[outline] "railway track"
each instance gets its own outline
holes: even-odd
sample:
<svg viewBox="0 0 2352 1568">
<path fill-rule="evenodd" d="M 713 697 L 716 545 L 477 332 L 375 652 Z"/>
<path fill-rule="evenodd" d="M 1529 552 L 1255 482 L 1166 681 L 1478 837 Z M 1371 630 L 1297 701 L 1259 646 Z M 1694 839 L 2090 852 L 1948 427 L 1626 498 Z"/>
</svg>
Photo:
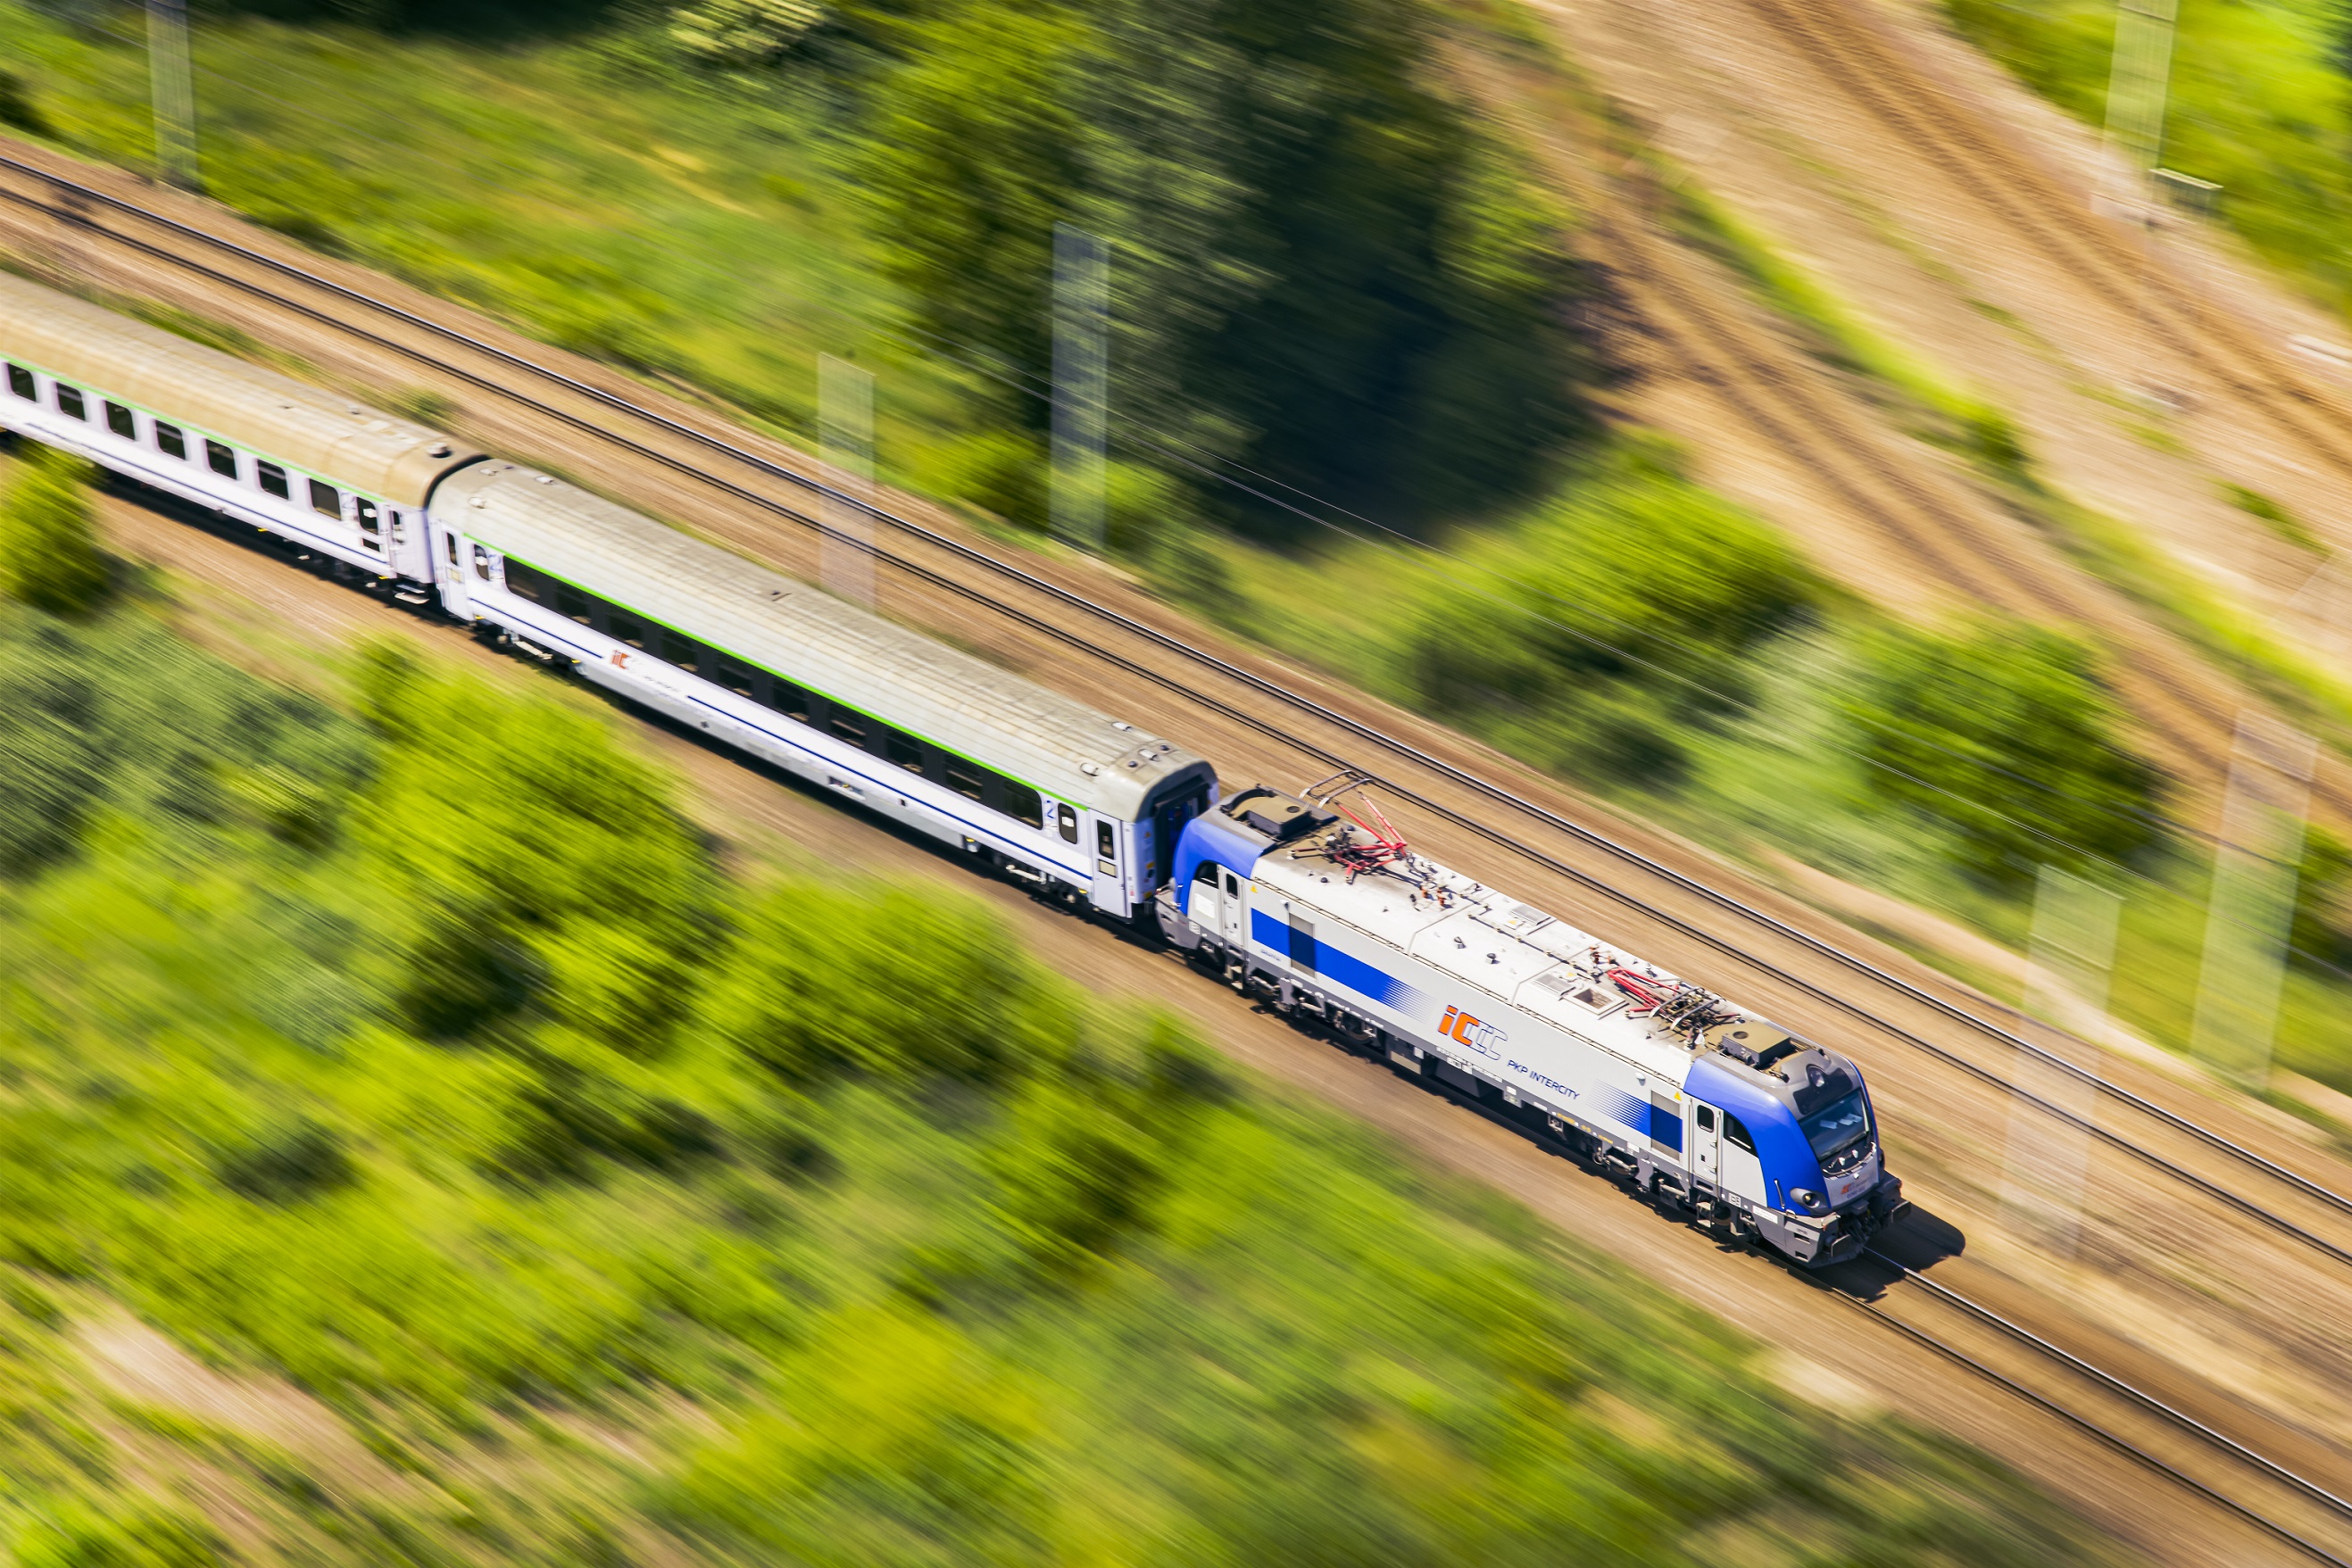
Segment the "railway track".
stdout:
<svg viewBox="0 0 2352 1568">
<path fill-rule="evenodd" d="M 1318 769 L 1366 764 L 1392 800 L 1415 805 L 1425 819 L 1581 892 L 1632 922 L 1712 956 L 1706 967 L 1805 1000 L 1811 1012 L 1915 1053 L 2006 1103 L 2029 1103 L 2181 1190 L 2183 1201 L 2244 1221 L 2338 1268 L 2352 1261 L 2352 1198 L 2145 1094 L 2079 1068 L 2021 1031 L 1916 985 L 1579 822 L 1538 800 L 1343 707 L 1199 648 L 1172 632 L 900 516 L 865 507 L 892 538 L 877 558 L 900 580 L 944 600 L 957 600 L 1172 698 Z M 372 342 L 498 398 L 530 406 L 588 439 L 660 468 L 744 514 L 807 532 L 826 528 L 815 502 L 862 505 L 742 444 L 350 286 L 87 186 L 77 186 L 67 219 L 81 240 L 127 247 Z M 2031 1093 L 1976 1054 L 2004 1059 L 2021 1052 L 2077 1079 L 2130 1118 L 2133 1136 Z M 71 181 L 12 159 L 0 159 L 0 174 L 50 187 Z M 758 553 L 774 553 L 761 531 L 730 524 L 720 535 Z M 1834 988 L 1806 977 L 1802 970 L 1825 967 L 1839 977 Z M 109 228 L 99 215 L 153 231 L 146 235 Z M 20 184 L 0 190 L 0 200 L 28 201 Z M 55 201 L 29 198 L 54 214 Z M 770 493 L 785 485 L 794 502 Z"/>
<path fill-rule="evenodd" d="M 1883 1250 L 1872 1249 L 1865 1260 L 1888 1271 L 1892 1288 L 1884 1291 L 1848 1291 L 1839 1298 L 1866 1317 L 2109 1448 L 2141 1468 L 2242 1521 L 2309 1561 L 2351 1568 L 2340 1544 L 2352 1520 L 2352 1501 L 2148 1391 L 2047 1340 L 2004 1313 L 1938 1281 Z"/>
<path fill-rule="evenodd" d="M 2342 476 L 2352 478 L 2352 430 L 2347 430 L 2347 409 L 2294 370 L 2230 311 L 2212 308 L 2161 262 L 2123 239 L 2109 223 L 2084 223 L 2086 194 L 2067 190 L 2044 164 L 1893 39 L 1881 24 L 1856 15 L 1843 0 L 1804 5 L 1787 0 L 1740 0 L 1769 26 L 1792 38 L 1839 87 L 1943 170 L 1956 187 L 2025 238 L 2052 263 L 2072 273 L 2100 277 L 2118 326 L 2137 328 L 2137 307 L 2111 303 L 2134 300 L 2144 287 L 2153 295 L 2149 323 L 2173 351 L 2221 369 L 2230 390 L 2257 407 L 2279 430 Z"/>
<path fill-rule="evenodd" d="M 2045 541 L 1991 522 L 1979 497 L 1888 450 L 1885 440 L 1801 352 L 1710 298 L 1689 256 L 1622 213 L 1643 206 L 1621 183 L 1615 200 L 1587 200 L 1585 234 L 1676 374 L 1709 392 L 1736 418 L 1783 451 L 1803 455 L 1803 468 L 1842 506 L 1870 523 L 1937 580 L 1972 601 L 1996 605 L 2025 619 L 2083 627 L 2115 653 L 2107 679 L 2145 729 L 2157 760 L 2217 799 L 2231 765 L 2239 710 L 2250 699 L 2229 687 L 2197 653 L 2147 621 L 2114 591 L 2089 580 Z M 2319 814 L 2338 826 L 2352 826 L 2352 776 L 2331 759 L 2322 763 L 2313 795 Z M 1592 179 L 1555 149 L 1551 172 L 1571 187 L 1589 189 Z M 1519 116 L 1527 141 L 1550 149 L 1542 126 Z"/>
</svg>

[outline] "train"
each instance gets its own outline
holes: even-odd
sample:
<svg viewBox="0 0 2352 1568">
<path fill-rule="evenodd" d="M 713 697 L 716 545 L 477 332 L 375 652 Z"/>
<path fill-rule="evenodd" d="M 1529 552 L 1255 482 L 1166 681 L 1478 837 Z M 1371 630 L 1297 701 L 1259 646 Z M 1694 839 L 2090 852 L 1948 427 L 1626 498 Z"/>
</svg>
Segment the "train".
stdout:
<svg viewBox="0 0 2352 1568">
<path fill-rule="evenodd" d="M 1178 744 L 534 468 L 31 280 L 0 273 L 0 426 L 270 537 L 343 580 L 458 622 L 873 812 L 1048 899 L 1146 932 L 1202 967 L 1370 1056 L 1522 1123 L 1700 1224 L 1812 1268 L 1849 1260 L 1906 1211 L 1859 1065 L 1410 850 L 1351 775 L 1292 794 L 1261 784 L 1223 794 L 1213 762 Z"/>
</svg>

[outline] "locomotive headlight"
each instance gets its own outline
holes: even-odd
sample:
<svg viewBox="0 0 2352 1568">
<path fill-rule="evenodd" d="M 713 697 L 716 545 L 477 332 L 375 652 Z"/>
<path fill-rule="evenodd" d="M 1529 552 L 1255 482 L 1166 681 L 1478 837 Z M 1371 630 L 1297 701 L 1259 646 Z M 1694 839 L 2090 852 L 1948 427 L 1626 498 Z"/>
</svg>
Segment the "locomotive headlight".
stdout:
<svg viewBox="0 0 2352 1568">
<path fill-rule="evenodd" d="M 1811 1214 L 1819 1214 L 1826 1211 L 1827 1206 L 1822 1195 L 1810 1189 L 1795 1188 L 1790 1190 L 1789 1196 L 1793 1203 L 1805 1211 Z"/>
</svg>

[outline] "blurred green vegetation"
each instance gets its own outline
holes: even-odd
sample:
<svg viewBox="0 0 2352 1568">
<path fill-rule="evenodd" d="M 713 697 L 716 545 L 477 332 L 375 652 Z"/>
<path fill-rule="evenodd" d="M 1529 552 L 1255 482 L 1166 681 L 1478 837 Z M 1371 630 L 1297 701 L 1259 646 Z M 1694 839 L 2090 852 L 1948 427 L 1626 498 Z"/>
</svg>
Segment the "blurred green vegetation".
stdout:
<svg viewBox="0 0 2352 1568">
<path fill-rule="evenodd" d="M 0 596 L 59 614 L 79 614 L 95 607 L 109 587 L 109 571 L 93 535 L 86 486 L 94 472 L 87 463 L 43 446 L 16 466 L 0 498 Z"/>
<path fill-rule="evenodd" d="M 204 176 L 209 193 L 318 250 L 358 257 L 652 380 L 701 387 L 805 440 L 813 429 L 816 353 L 853 356 L 879 376 L 884 476 L 1041 528 L 1053 227 L 1061 220 L 1111 241 L 1114 440 L 1123 465 L 1158 476 L 1150 508 L 1130 508 L 1114 548 L 1150 569 L 1177 570 L 1203 528 L 1296 540 L 1297 519 L 1215 478 L 1276 481 L 1423 529 L 1530 498 L 1593 426 L 1581 394 L 1597 371 L 1574 315 L 1593 289 L 1562 243 L 1570 220 L 1434 76 L 1441 22 L 1419 0 L 1034 4 L 1021 0 L 884 0 L 823 9 L 771 0 L 686 6 L 537 0 L 451 9 L 437 0 L 237 0 L 205 14 L 195 34 Z M 0 67 L 22 80 L 19 107 L 68 148 L 140 167 L 151 162 L 142 39 L 133 9 L 0 0 Z"/>
<path fill-rule="evenodd" d="M 12 841 L 39 841 L 0 887 L 0 1519 L 26 1563 L 798 1562 L 850 1564 L 1123 1560 L 1164 1563 L 1871 1561 L 2021 1565 L 2108 1560 L 2075 1523 L 1976 1456 L 1886 1419 L 1831 1417 L 1780 1395 L 1754 1345 L 1339 1118 L 1273 1099 L 1158 1017 L 1083 996 L 1024 954 L 995 918 L 960 894 L 723 872 L 666 778 L 622 749 L 585 703 L 499 691 L 380 646 L 354 664 L 349 711 L 270 685 L 195 649 L 138 593 L 86 622 L 0 606 L 0 765 Z M 74 1346 L 119 1304 L 244 1384 L 250 1410 L 319 1402 L 294 1449 L 193 1410 L 110 1395 Z"/>
<path fill-rule="evenodd" d="M 2352 305 L 2352 94 L 2345 73 L 2352 68 L 2352 28 L 2336 0 L 2185 0 L 2179 9 L 2162 159 L 2167 167 L 2223 185 L 2221 215 L 2263 255 L 2302 279 L 2313 293 L 2339 313 Z M 2019 77 L 2090 125 L 2104 124 L 2116 14 L 2107 0 L 1946 0 L 1945 8 L 1963 31 Z"/>
</svg>

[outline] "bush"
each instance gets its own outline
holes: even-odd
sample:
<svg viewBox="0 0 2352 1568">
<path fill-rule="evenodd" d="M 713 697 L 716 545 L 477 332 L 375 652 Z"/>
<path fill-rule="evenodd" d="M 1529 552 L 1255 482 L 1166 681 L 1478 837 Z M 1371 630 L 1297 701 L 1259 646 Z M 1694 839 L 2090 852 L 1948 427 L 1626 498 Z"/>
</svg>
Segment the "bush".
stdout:
<svg viewBox="0 0 2352 1568">
<path fill-rule="evenodd" d="M 1400 674 L 1423 707 L 1478 731 L 1520 755 L 1572 774 L 1672 789 L 1687 768 L 1686 730 L 1743 706 L 1749 695 L 1744 664 L 1760 644 L 1807 619 L 1819 593 L 1814 577 L 1769 527 L 1669 474 L 1638 465 L 1589 484 L 1451 578 L 1432 571 L 1422 587 L 1418 629 L 1405 647 Z"/>
<path fill-rule="evenodd" d="M 1843 706 L 1870 771 L 1867 787 L 1879 800 L 1916 811 L 1950 828 L 1966 867 L 1998 883 L 2021 882 L 2042 862 L 2071 867 L 2130 857 L 2157 841 L 2160 774 L 2120 743 L 2121 713 L 2098 678 L 2095 660 L 2087 646 L 2053 632 L 2015 622 L 1988 622 L 1958 635 L 1888 630 L 1864 643 L 1861 681 Z"/>
<path fill-rule="evenodd" d="M 110 585 L 107 564 L 96 543 L 86 488 L 94 475 L 89 464 L 51 448 L 33 446 L 0 500 L 0 595 L 58 615 L 79 615 L 95 607 Z"/>
</svg>

